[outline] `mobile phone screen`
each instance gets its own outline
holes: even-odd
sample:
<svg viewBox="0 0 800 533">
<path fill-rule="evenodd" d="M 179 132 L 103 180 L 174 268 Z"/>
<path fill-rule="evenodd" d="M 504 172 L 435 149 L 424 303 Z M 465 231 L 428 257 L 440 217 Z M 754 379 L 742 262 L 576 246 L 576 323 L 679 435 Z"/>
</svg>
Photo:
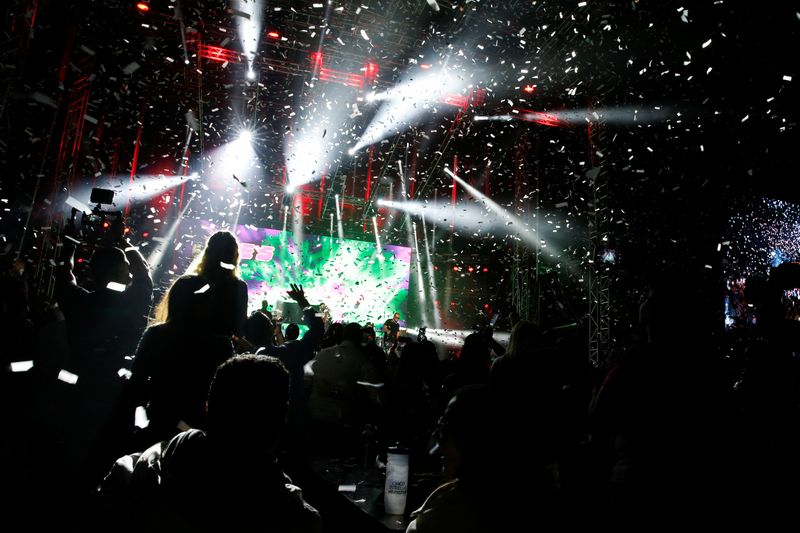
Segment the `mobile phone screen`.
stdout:
<svg viewBox="0 0 800 533">
<path fill-rule="evenodd" d="M 491 320 L 490 324 L 493 328 L 497 322 L 499 318 L 499 313 L 495 313 Z"/>
</svg>

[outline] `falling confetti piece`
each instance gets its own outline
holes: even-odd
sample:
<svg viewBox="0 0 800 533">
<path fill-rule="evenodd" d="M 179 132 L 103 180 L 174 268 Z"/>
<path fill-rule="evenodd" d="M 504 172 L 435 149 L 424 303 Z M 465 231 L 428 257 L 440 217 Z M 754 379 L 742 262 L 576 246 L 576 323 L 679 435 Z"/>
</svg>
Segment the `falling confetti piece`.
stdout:
<svg viewBox="0 0 800 533">
<path fill-rule="evenodd" d="M 21 361 L 11 362 L 11 372 L 25 372 L 32 368 L 34 364 L 32 360 L 27 360 L 25 361 Z"/>
<path fill-rule="evenodd" d="M 210 285 L 209 284 L 205 284 L 205 285 L 193 293 L 196 294 L 202 294 L 206 292 L 210 289 Z"/>
<path fill-rule="evenodd" d="M 116 282 L 109 282 L 106 287 L 108 289 L 117 292 L 123 292 L 126 290 L 127 286 L 123 284 Z"/>
<path fill-rule="evenodd" d="M 72 385 L 76 384 L 78 380 L 78 376 L 66 370 L 61 369 L 58 375 L 59 380 Z"/>
<path fill-rule="evenodd" d="M 134 423 L 137 428 L 143 429 L 149 426 L 149 419 L 146 410 L 144 406 L 137 406 L 135 410 L 135 418 Z"/>
<path fill-rule="evenodd" d="M 138 70 L 141 66 L 136 62 L 131 62 L 123 68 L 123 72 L 127 75 L 129 75 L 133 73 Z"/>
</svg>

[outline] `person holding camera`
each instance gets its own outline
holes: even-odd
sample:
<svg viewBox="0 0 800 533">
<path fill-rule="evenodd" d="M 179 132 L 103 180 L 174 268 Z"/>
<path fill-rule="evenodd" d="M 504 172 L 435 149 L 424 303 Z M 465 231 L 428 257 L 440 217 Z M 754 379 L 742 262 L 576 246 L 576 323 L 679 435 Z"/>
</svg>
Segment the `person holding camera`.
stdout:
<svg viewBox="0 0 800 533">
<path fill-rule="evenodd" d="M 65 317 L 68 330 L 72 371 L 79 376 L 100 374 L 116 376 L 120 368 L 126 366 L 124 357 L 134 354 L 139 339 L 146 326 L 152 300 L 153 285 L 147 263 L 141 253 L 124 238 L 122 217 L 113 221 L 109 235 L 94 249 L 85 278 L 80 286 L 74 272 L 75 246 L 64 246 L 65 261 L 61 264 L 56 281 L 56 300 Z"/>
<path fill-rule="evenodd" d="M 61 402 L 65 409 L 64 426 L 71 429 L 63 435 L 63 447 L 68 474 L 90 481 L 93 475 L 99 474 L 104 462 L 116 445 L 119 427 L 113 422 L 127 383 L 121 376 L 126 373 L 129 360 L 146 325 L 151 303 L 153 286 L 148 266 L 142 255 L 123 238 L 122 221 L 119 217 L 110 228 L 115 237 L 108 235 L 98 243 L 89 261 L 88 271 L 79 284 L 74 272 L 74 247 L 67 245 L 62 252 L 66 259 L 57 270 L 55 297 L 66 322 L 69 357 L 66 367 L 59 370 L 57 383 L 62 387 Z M 66 244 L 77 240 L 66 240 Z"/>
</svg>

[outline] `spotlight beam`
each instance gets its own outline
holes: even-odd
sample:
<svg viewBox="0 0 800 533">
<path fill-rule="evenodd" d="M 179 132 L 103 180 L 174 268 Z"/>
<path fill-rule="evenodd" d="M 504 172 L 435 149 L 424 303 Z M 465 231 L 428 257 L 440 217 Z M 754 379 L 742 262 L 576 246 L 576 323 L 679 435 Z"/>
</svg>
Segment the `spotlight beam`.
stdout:
<svg viewBox="0 0 800 533">
<path fill-rule="evenodd" d="M 340 199 L 339 194 L 336 194 L 334 198 L 335 200 L 336 211 L 337 227 L 337 235 L 340 240 L 344 240 L 344 233 L 342 219 L 342 206 L 340 206 Z"/>
<path fill-rule="evenodd" d="M 426 265 L 428 277 L 428 285 L 430 292 L 434 315 L 434 324 L 437 328 L 441 328 L 441 316 L 438 308 L 436 304 L 438 297 L 434 274 L 435 270 L 433 264 L 429 241 L 427 234 L 425 218 L 421 218 L 426 260 Z"/>
<path fill-rule="evenodd" d="M 416 223 L 413 223 L 413 238 L 415 259 L 415 263 L 417 274 L 417 287 L 419 303 L 422 310 L 421 317 L 424 325 L 428 323 L 426 288 L 422 270 L 421 257 L 418 240 Z"/>
<path fill-rule="evenodd" d="M 540 251 L 545 244 L 544 240 L 540 238 L 536 228 L 532 228 L 522 219 L 508 211 L 452 172 L 449 168 L 445 167 L 444 171 L 455 180 L 471 195 L 482 203 L 492 212 L 505 221 L 505 225 L 515 230 L 517 237 L 530 246 L 532 250 Z M 561 256 L 560 260 L 564 262 L 568 270 L 573 272 L 577 272 L 579 268 L 575 261 L 568 256 Z"/>
<path fill-rule="evenodd" d="M 363 148 L 376 143 L 390 136 L 401 133 L 413 125 L 426 113 L 432 110 L 436 103 L 449 94 L 460 94 L 465 92 L 474 81 L 475 77 L 481 74 L 477 71 L 473 71 L 468 75 L 449 68 L 446 60 L 444 65 L 439 70 L 431 70 L 411 72 L 399 84 L 384 92 L 370 94 L 369 101 L 381 101 L 381 106 L 357 142 L 348 152 L 352 155 Z"/>
<path fill-rule="evenodd" d="M 173 222 L 163 239 L 147 257 L 147 262 L 150 266 L 156 279 L 165 269 L 162 265 L 166 250 L 172 246 L 178 229 L 185 215 L 195 198 L 195 194 L 191 193 L 188 200 L 181 211 Z"/>
<path fill-rule="evenodd" d="M 589 111 L 582 109 L 543 112 L 520 109 L 516 109 L 517 112 L 511 114 L 491 115 L 478 115 L 473 117 L 474 122 L 495 121 L 507 122 L 516 121 L 530 122 L 549 126 L 571 126 L 582 125 L 588 122 L 597 122 L 601 121 L 607 124 L 629 125 L 634 124 L 647 124 L 661 122 L 670 118 L 673 114 L 669 107 L 654 106 L 650 108 L 627 106 L 612 108 L 602 108 Z"/>
<path fill-rule="evenodd" d="M 539 249 L 541 244 L 540 240 L 535 234 L 535 230 L 521 219 L 506 210 L 498 204 L 476 189 L 445 166 L 444 172 L 450 176 L 462 186 L 467 192 L 486 206 L 491 211 L 501 218 L 509 226 L 515 230 L 520 238 L 530 245 L 534 249 Z"/>
<path fill-rule="evenodd" d="M 382 254 L 383 250 L 381 242 L 380 237 L 377 221 L 377 217 L 373 215 L 372 220 L 374 231 L 377 252 L 380 258 L 382 258 Z"/>
<path fill-rule="evenodd" d="M 247 75 L 248 79 L 255 79 L 255 74 L 253 70 L 253 66 L 259 43 L 262 26 L 262 15 L 264 8 L 262 0 L 235 0 L 233 4 L 235 8 L 231 11 L 237 23 L 239 40 L 241 41 L 242 51 L 245 57 L 247 64 Z"/>
</svg>

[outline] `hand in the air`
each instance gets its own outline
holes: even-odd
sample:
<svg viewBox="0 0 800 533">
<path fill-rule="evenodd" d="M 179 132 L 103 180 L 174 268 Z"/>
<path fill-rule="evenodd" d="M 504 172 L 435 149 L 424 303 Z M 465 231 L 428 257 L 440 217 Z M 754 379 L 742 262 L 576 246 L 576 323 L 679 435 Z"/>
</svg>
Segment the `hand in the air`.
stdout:
<svg viewBox="0 0 800 533">
<path fill-rule="evenodd" d="M 287 292 L 287 295 L 298 303 L 302 309 L 310 305 L 304 294 L 304 291 L 302 285 L 298 285 L 291 283 L 291 290 Z"/>
</svg>

